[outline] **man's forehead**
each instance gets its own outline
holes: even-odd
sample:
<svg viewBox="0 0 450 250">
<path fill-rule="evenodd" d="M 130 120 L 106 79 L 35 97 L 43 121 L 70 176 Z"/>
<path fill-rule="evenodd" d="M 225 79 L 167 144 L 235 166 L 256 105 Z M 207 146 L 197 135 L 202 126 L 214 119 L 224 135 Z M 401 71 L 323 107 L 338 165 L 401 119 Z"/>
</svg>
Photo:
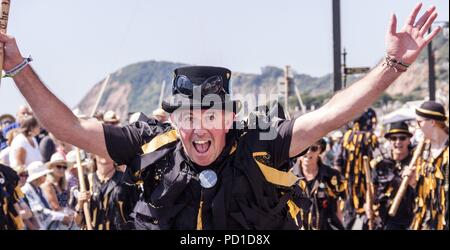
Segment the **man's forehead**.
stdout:
<svg viewBox="0 0 450 250">
<path fill-rule="evenodd" d="M 202 109 L 197 109 L 191 110 L 185 109 L 183 110 L 176 110 L 176 111 L 172 113 L 177 116 L 182 115 L 180 116 L 191 115 L 197 115 L 214 114 L 222 114 L 223 112 L 223 110 L 211 109 L 206 109 L 208 110 Z"/>
<path fill-rule="evenodd" d="M 21 114 L 30 114 L 31 112 L 31 110 L 27 107 L 26 106 L 22 106 L 21 108 L 20 106 L 18 113 Z"/>
</svg>

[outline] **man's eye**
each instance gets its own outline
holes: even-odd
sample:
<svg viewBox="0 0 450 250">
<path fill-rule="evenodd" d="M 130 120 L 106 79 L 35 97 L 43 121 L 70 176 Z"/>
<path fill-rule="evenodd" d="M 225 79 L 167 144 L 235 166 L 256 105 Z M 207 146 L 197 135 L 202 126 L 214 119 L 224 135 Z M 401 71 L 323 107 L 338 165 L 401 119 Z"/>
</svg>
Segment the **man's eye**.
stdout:
<svg viewBox="0 0 450 250">
<path fill-rule="evenodd" d="M 192 122 L 193 121 L 193 117 L 191 116 L 185 116 L 183 119 L 184 122 Z"/>
<path fill-rule="evenodd" d="M 215 115 L 213 114 L 211 115 L 209 115 L 208 118 L 209 121 L 214 121 L 215 119 Z"/>
</svg>

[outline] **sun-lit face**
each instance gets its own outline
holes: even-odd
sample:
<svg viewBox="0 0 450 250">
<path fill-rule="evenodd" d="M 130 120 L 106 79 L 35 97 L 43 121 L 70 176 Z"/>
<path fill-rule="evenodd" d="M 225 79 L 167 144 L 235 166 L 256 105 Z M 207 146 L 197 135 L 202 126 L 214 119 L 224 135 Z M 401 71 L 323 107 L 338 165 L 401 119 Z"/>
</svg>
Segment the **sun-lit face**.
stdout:
<svg viewBox="0 0 450 250">
<path fill-rule="evenodd" d="M 225 146 L 226 140 L 226 134 L 230 129 L 234 119 L 235 114 L 231 112 L 227 112 L 222 110 L 208 109 L 210 110 L 177 110 L 170 116 L 172 122 L 176 127 L 186 154 L 193 162 L 200 166 L 207 166 L 213 163 L 218 158 Z"/>
<path fill-rule="evenodd" d="M 393 154 L 402 155 L 404 155 L 408 153 L 408 146 L 410 143 L 410 138 L 407 134 L 401 133 L 394 133 L 396 134 L 391 134 L 388 139 L 389 140 L 391 149 Z"/>
<path fill-rule="evenodd" d="M 308 150 L 306 154 L 300 157 L 300 160 L 302 164 L 302 166 L 309 166 L 309 164 L 317 163 L 320 155 L 320 145 L 316 144 L 313 144 Z"/>
<path fill-rule="evenodd" d="M 41 129 L 40 126 L 36 126 L 38 127 L 35 127 L 31 130 L 30 135 L 32 137 L 34 137 L 40 134 Z"/>
<path fill-rule="evenodd" d="M 416 120 L 418 128 L 420 128 L 420 129 L 424 135 L 425 138 L 427 139 L 431 139 L 432 135 L 433 128 L 435 123 L 433 120 L 424 118 L 419 116 L 416 116 Z"/>
</svg>

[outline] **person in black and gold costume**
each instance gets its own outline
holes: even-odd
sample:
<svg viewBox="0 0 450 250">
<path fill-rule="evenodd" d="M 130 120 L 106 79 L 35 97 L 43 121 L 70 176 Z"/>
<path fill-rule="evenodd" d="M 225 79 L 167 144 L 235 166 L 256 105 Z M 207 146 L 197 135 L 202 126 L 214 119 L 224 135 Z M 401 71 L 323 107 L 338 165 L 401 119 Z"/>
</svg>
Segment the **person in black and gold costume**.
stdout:
<svg viewBox="0 0 450 250">
<path fill-rule="evenodd" d="M 416 109 L 417 123 L 423 133 L 424 137 L 428 142 L 416 165 L 416 171 L 412 173 L 412 179 L 416 181 L 416 193 L 414 213 L 414 218 L 411 227 L 414 230 L 436 230 L 449 229 L 448 194 L 449 164 L 449 143 L 448 128 L 445 123 L 447 119 L 444 107 L 439 103 L 432 101 L 428 101 L 423 103 L 420 107 Z"/>
<path fill-rule="evenodd" d="M 376 115 L 374 109 L 369 109 L 353 122 L 353 126 L 343 135 L 341 151 L 336 156 L 334 165 L 339 168 L 344 178 L 346 197 L 345 204 L 343 208 L 344 220 L 344 225 L 346 229 L 362 229 L 366 224 L 364 204 L 366 203 L 366 181 L 365 170 L 363 164 L 363 157 L 367 156 L 370 161 L 379 145 L 377 136 L 372 132 L 376 122 Z"/>
<path fill-rule="evenodd" d="M 20 201 L 24 196 L 18 185 L 19 178 L 15 171 L 11 168 L 0 163 L 0 230 L 17 230 L 24 229 L 24 224 L 22 219 L 18 211 L 18 205 Z"/>
<path fill-rule="evenodd" d="M 196 66 L 175 69 L 171 93 L 162 103 L 162 108 L 169 114 L 173 127 L 151 119 L 119 127 L 104 125 L 93 119 L 84 121 L 76 118 L 70 110 L 52 93 L 47 89 L 29 64 L 30 60 L 23 58 L 13 37 L 0 33 L 0 42 L 5 44 L 4 68 L 14 79 L 16 85 L 33 109 L 40 122 L 51 132 L 63 140 L 102 157 L 127 166 L 127 171 L 132 183 L 143 187 L 143 197 L 135 208 L 135 224 L 141 229 L 260 229 L 297 229 L 288 209 L 289 191 L 282 195 L 278 192 L 281 185 L 290 189 L 298 182 L 296 176 L 279 168 L 326 134 L 349 121 L 369 107 L 417 58 L 422 50 L 439 32 L 441 28 L 437 28 L 428 36 L 420 30 L 428 30 L 437 15 L 433 6 L 417 19 L 422 5 L 418 4 L 412 10 L 403 28 L 397 30 L 397 18 L 393 14 L 386 35 L 386 50 L 385 59 L 363 78 L 337 94 L 323 107 L 292 120 L 272 121 L 267 128 L 273 132 L 267 137 L 263 127 L 243 131 L 237 126 L 238 100 L 233 100 L 230 87 L 231 71 L 222 67 Z"/>
<path fill-rule="evenodd" d="M 75 218 L 77 223 L 81 226 L 85 223 L 83 213 L 83 202 L 89 202 L 92 226 L 94 230 L 128 230 L 133 229 L 133 224 L 130 215 L 138 198 L 138 189 L 134 186 L 128 185 L 123 182 L 123 172 L 117 171 L 114 163 L 97 156 L 96 158 L 97 164 L 97 171 L 88 175 L 89 191 L 78 193 L 78 203 L 76 206 L 77 215 Z"/>
<path fill-rule="evenodd" d="M 344 197 L 344 188 L 339 171 L 336 170 L 327 165 L 323 164 L 320 156 L 324 151 L 326 147 L 326 142 L 323 138 L 311 146 L 304 155 L 299 157 L 296 165 L 290 170 L 301 179 L 299 181 L 301 193 L 296 197 L 294 202 L 298 204 L 299 210 L 293 210 L 292 203 L 290 202 L 291 213 L 295 219 L 300 229 L 309 230 L 331 230 L 344 229 L 342 223 L 342 215 L 338 207 L 339 199 Z"/>
<path fill-rule="evenodd" d="M 403 198 L 398 211 L 394 217 L 389 217 L 388 212 L 390 207 L 402 181 L 402 174 L 409 165 L 412 158 L 412 151 L 410 139 L 412 135 L 409 131 L 408 125 L 404 122 L 391 123 L 384 137 L 390 142 L 390 157 L 374 159 L 371 164 L 375 165 L 372 172 L 372 180 L 374 187 L 374 203 L 378 219 L 374 220 L 379 223 L 377 223 L 376 229 L 393 230 L 404 230 L 408 229 L 413 217 L 412 211 L 414 199 L 414 191 L 413 187 L 409 186 Z"/>
</svg>

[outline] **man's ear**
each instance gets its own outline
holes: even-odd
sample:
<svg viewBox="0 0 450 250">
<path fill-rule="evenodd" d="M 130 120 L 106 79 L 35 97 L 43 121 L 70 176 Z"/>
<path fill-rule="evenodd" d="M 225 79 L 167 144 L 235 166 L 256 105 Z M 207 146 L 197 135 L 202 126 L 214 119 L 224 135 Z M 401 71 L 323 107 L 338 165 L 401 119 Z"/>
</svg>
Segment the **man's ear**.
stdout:
<svg viewBox="0 0 450 250">
<path fill-rule="evenodd" d="M 433 127 L 435 127 L 437 125 L 436 120 L 431 119 L 430 121 L 431 121 Z"/>
<path fill-rule="evenodd" d="M 228 132 L 232 126 L 236 116 L 237 115 L 233 112 L 229 112 L 225 111 L 224 114 L 224 127 L 226 131 L 227 134 Z"/>
</svg>

